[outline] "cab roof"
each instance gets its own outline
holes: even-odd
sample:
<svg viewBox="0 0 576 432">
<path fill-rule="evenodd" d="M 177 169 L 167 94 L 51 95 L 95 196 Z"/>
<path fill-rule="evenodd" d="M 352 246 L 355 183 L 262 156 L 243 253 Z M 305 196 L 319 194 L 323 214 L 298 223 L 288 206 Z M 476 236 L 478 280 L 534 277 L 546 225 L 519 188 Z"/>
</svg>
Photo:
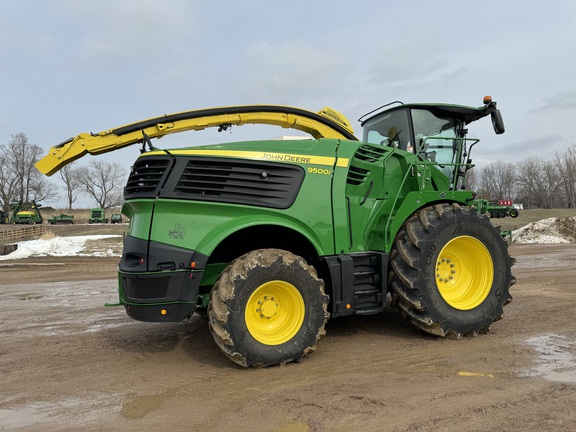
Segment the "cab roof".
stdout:
<svg viewBox="0 0 576 432">
<path fill-rule="evenodd" d="M 420 109 L 429 111 L 441 118 L 454 118 L 467 124 L 480 119 L 490 114 L 494 109 L 490 106 L 474 107 L 450 104 L 436 104 L 418 103 L 404 104 L 400 102 L 398 103 L 402 104 L 382 111 L 377 110 L 373 111 L 376 114 L 368 113 L 369 117 L 360 118 L 362 126 L 368 121 L 375 117 L 379 116 L 384 113 L 404 109 Z"/>
</svg>

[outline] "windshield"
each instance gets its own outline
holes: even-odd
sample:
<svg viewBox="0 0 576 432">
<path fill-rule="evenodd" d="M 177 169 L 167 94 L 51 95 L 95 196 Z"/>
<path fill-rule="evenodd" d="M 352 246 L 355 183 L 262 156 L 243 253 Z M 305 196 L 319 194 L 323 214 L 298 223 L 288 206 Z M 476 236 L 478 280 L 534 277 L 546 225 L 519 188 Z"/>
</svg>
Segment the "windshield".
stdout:
<svg viewBox="0 0 576 432">
<path fill-rule="evenodd" d="M 411 136 L 407 109 L 397 109 L 383 114 L 367 121 L 363 126 L 363 141 L 387 146 L 388 145 L 406 150 L 413 151 L 410 146 Z"/>
<path fill-rule="evenodd" d="M 448 119 L 439 117 L 427 110 L 415 109 L 412 112 L 414 132 L 418 146 L 418 154 L 424 159 L 434 161 L 440 164 L 453 164 L 457 163 L 458 149 L 457 130 L 459 126 L 459 122 L 453 118 Z M 448 175 L 453 168 L 452 166 L 442 167 L 441 168 Z"/>
</svg>

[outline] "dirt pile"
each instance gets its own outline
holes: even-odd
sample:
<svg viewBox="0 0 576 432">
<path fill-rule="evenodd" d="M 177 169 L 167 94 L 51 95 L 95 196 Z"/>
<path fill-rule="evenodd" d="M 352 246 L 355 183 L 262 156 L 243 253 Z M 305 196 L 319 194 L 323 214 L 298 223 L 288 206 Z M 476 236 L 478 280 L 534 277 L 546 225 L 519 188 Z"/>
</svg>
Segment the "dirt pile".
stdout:
<svg viewBox="0 0 576 432">
<path fill-rule="evenodd" d="M 512 241 L 516 243 L 569 243 L 576 242 L 576 217 L 567 217 L 561 218 L 553 217 L 530 223 L 512 232 Z"/>
</svg>

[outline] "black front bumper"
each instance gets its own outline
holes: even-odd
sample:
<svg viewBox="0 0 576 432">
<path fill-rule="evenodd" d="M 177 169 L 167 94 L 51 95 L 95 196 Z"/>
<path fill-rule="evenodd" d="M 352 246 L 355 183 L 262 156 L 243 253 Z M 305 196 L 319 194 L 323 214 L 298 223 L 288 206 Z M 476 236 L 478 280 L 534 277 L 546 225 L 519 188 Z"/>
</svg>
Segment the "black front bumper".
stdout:
<svg viewBox="0 0 576 432">
<path fill-rule="evenodd" d="M 192 314 L 197 304 L 200 284 L 207 260 L 206 256 L 190 250 L 140 239 L 129 236 L 125 238 L 123 255 L 119 267 L 119 295 L 120 303 L 124 305 L 129 316 L 134 319 L 142 321 L 163 322 L 171 322 L 183 320 Z"/>
</svg>

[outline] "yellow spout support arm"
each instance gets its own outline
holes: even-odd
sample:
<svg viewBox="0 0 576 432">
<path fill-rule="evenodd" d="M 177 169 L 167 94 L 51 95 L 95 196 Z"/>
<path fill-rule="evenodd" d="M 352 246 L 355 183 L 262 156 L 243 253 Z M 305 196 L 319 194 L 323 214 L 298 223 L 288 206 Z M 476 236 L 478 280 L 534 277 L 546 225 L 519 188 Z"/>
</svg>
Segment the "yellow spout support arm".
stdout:
<svg viewBox="0 0 576 432">
<path fill-rule="evenodd" d="M 82 133 L 56 146 L 50 148 L 49 153 L 35 164 L 39 171 L 50 176 L 67 164 L 83 156 L 87 153 L 95 155 L 112 151 L 137 143 L 142 143 L 145 136 L 152 138 L 158 138 L 168 134 L 217 127 L 225 129 L 233 125 L 240 126 L 246 124 L 270 124 L 301 131 L 311 134 L 315 139 L 329 138 L 357 140 L 347 119 L 342 114 L 328 107 L 324 108 L 317 113 L 297 108 L 273 105 L 250 105 L 213 108 L 178 113 L 141 121 L 94 134 Z"/>
</svg>

